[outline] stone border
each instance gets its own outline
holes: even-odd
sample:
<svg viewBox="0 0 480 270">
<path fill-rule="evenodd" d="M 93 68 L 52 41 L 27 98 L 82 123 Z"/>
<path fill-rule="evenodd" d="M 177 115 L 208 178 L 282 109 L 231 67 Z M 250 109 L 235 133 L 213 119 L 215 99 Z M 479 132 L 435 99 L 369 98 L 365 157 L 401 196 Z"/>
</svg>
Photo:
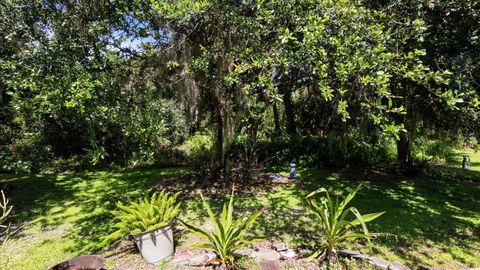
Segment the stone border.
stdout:
<svg viewBox="0 0 480 270">
<path fill-rule="evenodd" d="M 352 258 L 366 261 L 371 265 L 378 267 L 382 269 L 391 270 L 412 270 L 409 267 L 402 264 L 398 262 L 390 262 L 376 257 L 363 254 L 357 251 L 347 250 L 339 250 L 339 254 Z"/>
</svg>

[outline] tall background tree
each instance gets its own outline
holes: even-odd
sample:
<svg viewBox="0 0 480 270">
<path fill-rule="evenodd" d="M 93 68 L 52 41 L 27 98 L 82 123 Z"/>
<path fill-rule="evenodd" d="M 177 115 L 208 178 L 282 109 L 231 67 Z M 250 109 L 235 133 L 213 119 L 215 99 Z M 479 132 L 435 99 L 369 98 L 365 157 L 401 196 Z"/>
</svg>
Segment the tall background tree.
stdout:
<svg viewBox="0 0 480 270">
<path fill-rule="evenodd" d="M 109 2 L 99 1 L 30 1 L 17 0 L 0 3 L 1 24 L 0 75 L 1 163 L 4 170 L 28 170 L 82 168 L 115 164 L 127 165 L 148 162 L 179 164 L 200 160 L 207 164 L 212 175 L 224 175 L 231 152 L 242 142 L 250 141 L 239 148 L 257 147 L 262 160 L 276 156 L 273 162 L 283 163 L 290 159 L 301 159 L 306 165 L 315 166 L 322 162 L 343 164 L 348 162 L 371 163 L 390 161 L 388 152 L 395 140 L 398 162 L 407 168 L 413 164 L 412 145 L 418 137 L 447 134 L 451 137 L 478 135 L 478 80 L 479 4 L 472 1 L 300 1 L 279 1 L 269 0 L 247 1 L 206 0 Z M 192 156 L 196 148 L 212 155 Z M 308 152 L 296 149 L 306 143 Z"/>
</svg>

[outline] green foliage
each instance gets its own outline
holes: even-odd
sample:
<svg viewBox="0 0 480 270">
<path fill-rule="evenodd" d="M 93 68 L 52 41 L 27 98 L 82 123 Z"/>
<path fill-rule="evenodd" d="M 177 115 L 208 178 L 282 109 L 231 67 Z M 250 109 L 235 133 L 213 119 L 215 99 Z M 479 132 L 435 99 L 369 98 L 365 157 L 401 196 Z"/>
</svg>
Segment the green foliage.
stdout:
<svg viewBox="0 0 480 270">
<path fill-rule="evenodd" d="M 194 158 L 199 158 L 212 151 L 214 143 L 212 139 L 213 134 L 210 131 L 205 133 L 196 133 L 192 135 L 182 144 L 181 149 L 187 153 L 190 157 Z"/>
<path fill-rule="evenodd" d="M 212 138 L 213 137 L 213 133 L 207 130 L 204 132 L 198 132 L 190 136 L 179 148 L 188 158 L 192 165 L 201 175 L 205 175 L 209 170 L 212 162 L 213 150 L 214 142 Z"/>
<path fill-rule="evenodd" d="M 424 137 L 420 137 L 415 140 L 413 147 L 413 152 L 415 156 L 423 161 L 428 161 L 443 162 L 452 163 L 456 161 L 457 155 L 455 151 L 456 146 L 455 142 L 444 139 L 438 139 L 434 140 Z"/>
<path fill-rule="evenodd" d="M 354 207 L 348 207 L 349 202 L 353 199 L 360 188 L 360 186 L 347 195 L 340 203 L 338 199 L 332 200 L 328 192 L 325 188 L 321 188 L 311 193 L 306 197 L 310 211 L 316 218 L 320 225 L 322 232 L 322 240 L 320 248 L 310 257 L 311 259 L 319 257 L 327 257 L 329 261 L 336 259 L 336 248 L 344 242 L 362 239 L 370 240 L 370 235 L 366 226 L 366 223 L 375 219 L 385 213 L 383 212 L 361 215 L 359 211 Z M 319 193 L 324 194 L 318 203 L 313 197 Z M 356 227 L 361 226 L 363 233 L 351 231 Z M 349 214 L 353 214 L 354 218 L 349 220 Z"/>
<path fill-rule="evenodd" d="M 0 171 L 13 172 L 30 172 L 30 167 L 28 163 L 25 163 L 19 159 L 18 155 L 16 152 L 16 147 L 12 146 L 3 145 L 1 146 L 0 147 Z"/>
<path fill-rule="evenodd" d="M 242 160 L 242 154 L 247 153 L 254 156 L 249 158 L 272 166 L 285 166 L 293 160 L 299 165 L 305 167 L 315 167 L 321 165 L 326 165 L 341 166 L 346 164 L 367 165 L 392 162 L 395 158 L 395 145 L 393 139 L 386 137 L 378 136 L 364 136 L 359 132 L 352 131 L 345 134 L 340 134 L 332 132 L 325 136 L 302 135 L 290 136 L 283 134 L 275 136 L 269 139 L 258 140 L 250 139 L 234 140 L 229 150 L 228 154 L 234 163 Z M 255 145 L 255 151 L 251 151 L 252 144 Z M 250 152 L 245 150 L 250 149 Z"/>
<path fill-rule="evenodd" d="M 214 228 L 212 232 L 208 232 L 200 228 L 182 221 L 183 224 L 192 232 L 206 239 L 208 243 L 202 244 L 197 247 L 202 248 L 214 249 L 219 257 L 219 262 L 226 265 L 230 269 L 236 269 L 237 267 L 235 260 L 236 252 L 237 250 L 263 238 L 258 236 L 248 236 L 248 229 L 263 212 L 263 208 L 248 216 L 244 214 L 234 220 L 234 190 L 232 192 L 228 206 L 225 202 L 220 216 L 216 217 L 212 211 L 210 205 L 206 201 L 202 194 L 200 194 L 202 199 L 203 205 L 207 212 L 211 223 L 213 224 Z"/>
<path fill-rule="evenodd" d="M 133 235 L 151 231 L 170 224 L 177 217 L 180 207 L 180 203 L 176 201 L 179 194 L 180 193 L 172 194 L 163 190 L 160 192 L 155 192 L 150 198 L 145 196 L 140 203 L 134 202 L 130 202 L 127 206 L 120 202 L 117 202 L 116 207 L 119 208 L 111 213 L 119 220 L 114 226 L 116 230 L 104 240 L 104 244 L 130 234 Z"/>
<path fill-rule="evenodd" d="M 114 2 L 107 6 L 97 0 L 74 5 L 33 0 L 30 6 L 19 5 L 17 1 L 5 1 L 0 6 L 0 16 L 5 19 L 0 28 L 6 38 L 0 41 L 0 105 L 1 145 L 17 145 L 20 150 L 17 157 L 1 157 L 4 170 L 37 172 L 43 169 L 94 168 L 114 165 L 163 164 L 214 159 L 216 165 L 223 165 L 226 150 L 234 137 L 243 134 L 280 144 L 288 139 L 278 138 L 284 128 L 291 137 L 287 141 L 300 141 L 294 137 L 320 136 L 320 147 L 329 154 L 315 153 L 300 160 L 306 164 L 317 164 L 321 161 L 340 163 L 355 161 L 364 165 L 384 161 L 393 140 L 398 140 L 401 132 L 413 136 L 415 129 L 475 133 L 479 124 L 478 78 L 480 73 L 479 63 L 478 3 L 457 1 L 413 4 L 388 1 L 302 1 L 232 1 L 200 0 Z M 217 147 L 195 148 L 200 122 L 209 122 L 203 128 Z M 191 156 L 185 158 L 178 151 L 178 145 L 185 145 Z M 291 155 L 296 159 L 299 155 L 289 149 Z M 408 145 L 398 149 L 412 149 Z"/>
</svg>

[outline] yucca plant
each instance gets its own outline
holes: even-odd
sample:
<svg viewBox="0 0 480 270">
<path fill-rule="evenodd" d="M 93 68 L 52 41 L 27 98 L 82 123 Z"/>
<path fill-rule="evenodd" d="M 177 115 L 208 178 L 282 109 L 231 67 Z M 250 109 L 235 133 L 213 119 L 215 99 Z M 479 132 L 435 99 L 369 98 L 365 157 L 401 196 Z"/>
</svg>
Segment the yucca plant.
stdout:
<svg viewBox="0 0 480 270">
<path fill-rule="evenodd" d="M 326 258 L 330 261 L 337 259 L 337 246 L 346 241 L 351 241 L 361 239 L 365 239 L 369 242 L 371 237 L 367 228 L 366 223 L 380 217 L 384 212 L 373 213 L 369 214 L 361 215 L 359 211 L 354 207 L 347 207 L 350 202 L 355 196 L 361 186 L 359 186 L 350 193 L 341 201 L 337 198 L 333 201 L 325 188 L 321 188 L 311 193 L 307 197 L 307 201 L 310 211 L 317 219 L 320 224 L 323 240 L 320 248 L 315 253 L 311 255 L 309 259 L 322 258 Z M 315 200 L 314 197 L 317 194 L 323 194 L 319 201 Z M 361 232 L 354 231 L 355 227 L 361 227 Z"/>
<path fill-rule="evenodd" d="M 0 253 L 2 250 L 4 245 L 7 241 L 10 233 L 10 225 L 6 225 L 4 224 L 9 214 L 11 213 L 12 207 L 13 206 L 9 205 L 9 201 L 6 197 L 3 191 L 3 190 L 0 191 L 1 195 L 0 208 L 1 212 L 0 219 Z"/>
<path fill-rule="evenodd" d="M 236 252 L 239 249 L 254 242 L 264 239 L 264 237 L 258 236 L 248 236 L 248 230 L 250 227 L 263 212 L 263 208 L 250 215 L 244 214 L 234 220 L 234 192 L 232 191 L 228 207 L 226 203 L 223 205 L 223 209 L 219 217 L 216 217 L 212 211 L 210 206 L 206 201 L 202 194 L 200 194 L 203 204 L 214 227 L 212 232 L 205 231 L 200 228 L 180 220 L 188 230 L 206 239 L 209 243 L 200 244 L 197 248 L 207 248 L 215 250 L 219 258 L 208 263 L 218 262 L 225 265 L 228 269 L 237 269 L 237 266 L 235 262 Z"/>
<path fill-rule="evenodd" d="M 105 239 L 105 242 L 109 242 L 116 239 L 129 235 L 134 235 L 155 230 L 156 229 L 169 225 L 173 219 L 177 217 L 180 208 L 180 204 L 177 200 L 179 193 L 172 194 L 163 190 L 160 192 L 155 192 L 150 198 L 148 197 L 143 198 L 140 203 L 132 202 L 125 206 L 121 201 L 116 203 L 117 210 L 113 211 L 112 213 L 118 221 L 114 226 L 117 230 Z"/>
<path fill-rule="evenodd" d="M 0 219 L 0 225 L 2 228 L 6 228 L 8 226 L 4 225 L 3 225 L 7 217 L 10 213 L 12 209 L 12 207 L 13 206 L 9 205 L 9 201 L 6 197 L 2 189 L 1 192 L 0 190 L 2 202 L 1 200 L 0 205 L 1 212 Z"/>
</svg>

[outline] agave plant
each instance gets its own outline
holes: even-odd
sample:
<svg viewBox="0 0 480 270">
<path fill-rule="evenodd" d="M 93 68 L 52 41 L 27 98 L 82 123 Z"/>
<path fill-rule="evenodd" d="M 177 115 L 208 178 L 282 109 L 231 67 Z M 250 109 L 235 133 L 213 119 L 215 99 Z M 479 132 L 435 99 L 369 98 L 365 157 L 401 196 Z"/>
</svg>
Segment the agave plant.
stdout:
<svg viewBox="0 0 480 270">
<path fill-rule="evenodd" d="M 9 236 L 10 230 L 10 226 L 8 225 L 4 225 L 5 222 L 12 209 L 12 205 L 9 205 L 9 201 L 6 197 L 3 191 L 3 190 L 0 191 L 1 195 L 0 210 L 1 210 L 0 219 L 0 253 L 2 250 L 3 245 L 7 242 Z"/>
<path fill-rule="evenodd" d="M 12 209 L 12 206 L 9 205 L 9 201 L 6 197 L 3 191 L 3 190 L 0 191 L 2 199 L 2 200 L 0 203 L 1 214 L 0 217 L 0 226 L 4 228 L 6 228 L 5 224 L 4 226 L 3 224 L 10 213 Z"/>
<path fill-rule="evenodd" d="M 212 232 L 206 232 L 200 228 L 182 221 L 181 221 L 188 230 L 206 239 L 208 243 L 198 245 L 198 248 L 207 248 L 215 250 L 219 258 L 208 263 L 218 262 L 225 265 L 228 269 L 237 269 L 237 266 L 235 262 L 236 252 L 239 249 L 254 242 L 264 239 L 264 237 L 258 236 L 247 236 L 249 228 L 263 212 L 263 208 L 248 216 L 244 214 L 234 220 L 234 192 L 232 192 L 228 206 L 224 204 L 220 217 L 216 217 L 212 211 L 210 206 L 206 201 L 202 193 L 200 194 L 205 208 L 214 227 Z"/>
<path fill-rule="evenodd" d="M 363 215 L 354 207 L 346 207 L 355 196 L 361 186 L 359 186 L 345 197 L 340 203 L 338 199 L 332 200 L 328 192 L 325 188 L 321 188 L 311 193 L 307 196 L 307 200 L 310 211 L 316 217 L 320 224 L 321 229 L 323 233 L 323 240 L 320 248 L 315 253 L 311 255 L 309 259 L 320 258 L 326 258 L 331 261 L 337 258 L 337 254 L 336 250 L 337 246 L 343 242 L 364 239 L 370 241 L 371 236 L 367 228 L 366 223 L 380 217 L 384 212 L 373 213 Z M 317 194 L 323 194 L 319 202 L 313 198 Z M 361 225 L 362 232 L 356 232 L 352 229 Z"/>
<path fill-rule="evenodd" d="M 155 193 L 150 197 L 145 197 L 140 203 L 134 202 L 130 202 L 127 206 L 120 202 L 116 204 L 117 209 L 111 213 L 119 220 L 114 226 L 117 230 L 107 237 L 103 243 L 107 243 L 111 241 L 125 236 L 129 234 L 133 235 L 145 232 L 148 232 L 170 224 L 174 218 L 176 218 L 179 212 L 180 204 L 177 200 L 179 193 L 172 194 L 163 190 Z"/>
</svg>

